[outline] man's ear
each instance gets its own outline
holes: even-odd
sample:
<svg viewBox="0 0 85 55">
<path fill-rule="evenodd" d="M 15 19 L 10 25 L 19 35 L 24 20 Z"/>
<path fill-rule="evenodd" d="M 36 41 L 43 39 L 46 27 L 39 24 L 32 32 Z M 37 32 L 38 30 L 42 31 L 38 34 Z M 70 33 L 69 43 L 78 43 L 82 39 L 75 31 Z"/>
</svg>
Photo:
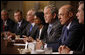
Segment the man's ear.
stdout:
<svg viewBox="0 0 85 55">
<path fill-rule="evenodd" d="M 53 16 L 53 18 L 56 18 L 56 13 L 54 13 Z"/>
<path fill-rule="evenodd" d="M 69 12 L 69 17 L 72 17 L 73 15 L 73 13 L 71 12 Z"/>
</svg>

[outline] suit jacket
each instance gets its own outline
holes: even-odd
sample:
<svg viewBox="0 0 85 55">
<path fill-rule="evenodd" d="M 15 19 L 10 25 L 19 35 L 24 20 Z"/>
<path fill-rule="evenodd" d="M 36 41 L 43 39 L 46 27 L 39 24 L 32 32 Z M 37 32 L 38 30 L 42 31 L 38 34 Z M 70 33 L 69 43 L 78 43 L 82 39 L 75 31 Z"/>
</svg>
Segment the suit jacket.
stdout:
<svg viewBox="0 0 85 55">
<path fill-rule="evenodd" d="M 78 46 L 77 50 L 72 53 L 74 54 L 84 54 L 84 37 L 83 37 L 79 45 Z"/>
<path fill-rule="evenodd" d="M 13 32 L 13 28 L 15 24 L 14 20 L 13 22 L 9 17 L 7 20 L 7 26 L 5 27 L 5 31 L 8 31 Z M 1 32 L 3 32 L 3 20 L 1 18 Z"/>
<path fill-rule="evenodd" d="M 45 37 L 43 41 L 48 44 L 55 43 L 56 43 L 61 34 L 62 28 L 62 27 L 59 21 L 57 20 L 56 20 L 53 25 L 49 35 L 48 35 L 46 31 L 45 36 Z"/>
<path fill-rule="evenodd" d="M 26 27 L 28 23 L 27 21 L 23 19 L 20 27 L 19 28 L 18 30 L 17 28 L 17 24 L 18 24 L 17 22 L 14 26 L 14 33 L 16 33 L 18 35 L 22 35 L 23 33 L 22 34 L 23 31 Z"/>
<path fill-rule="evenodd" d="M 69 30 L 67 38 L 63 43 L 62 41 L 64 32 L 64 28 L 62 31 L 61 37 L 60 37 L 59 41 L 58 41 L 60 45 L 64 45 L 68 46 L 71 50 L 76 50 L 78 45 L 79 45 L 79 44 L 81 40 L 82 32 L 81 34 L 82 30 L 81 32 L 81 26 L 76 19 L 74 19 L 71 24 Z M 65 26 L 64 24 L 64 26 L 63 29 Z"/>
<path fill-rule="evenodd" d="M 26 27 L 23 32 L 23 35 L 30 36 L 34 38 L 35 39 L 36 39 L 36 35 L 38 31 L 38 29 L 39 29 L 37 25 L 33 25 L 35 26 L 33 27 L 31 33 L 30 30 L 31 24 L 29 23 Z"/>
<path fill-rule="evenodd" d="M 73 53 L 74 54 L 84 54 L 84 26 L 83 24 L 82 31 L 82 37 L 81 35 L 82 38 L 80 43 L 77 48 Z"/>
</svg>

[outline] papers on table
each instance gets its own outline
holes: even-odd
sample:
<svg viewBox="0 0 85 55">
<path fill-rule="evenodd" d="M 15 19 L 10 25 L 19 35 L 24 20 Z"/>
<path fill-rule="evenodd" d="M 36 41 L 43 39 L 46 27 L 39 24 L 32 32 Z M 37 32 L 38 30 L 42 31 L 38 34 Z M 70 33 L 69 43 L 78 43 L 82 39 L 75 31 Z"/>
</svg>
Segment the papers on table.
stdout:
<svg viewBox="0 0 85 55">
<path fill-rule="evenodd" d="M 20 46 L 25 46 L 27 44 L 16 44 L 16 43 L 13 45 Z"/>
<path fill-rule="evenodd" d="M 23 40 L 23 38 L 16 38 L 16 40 Z"/>
<path fill-rule="evenodd" d="M 52 54 L 60 54 L 57 52 L 52 52 Z"/>
</svg>

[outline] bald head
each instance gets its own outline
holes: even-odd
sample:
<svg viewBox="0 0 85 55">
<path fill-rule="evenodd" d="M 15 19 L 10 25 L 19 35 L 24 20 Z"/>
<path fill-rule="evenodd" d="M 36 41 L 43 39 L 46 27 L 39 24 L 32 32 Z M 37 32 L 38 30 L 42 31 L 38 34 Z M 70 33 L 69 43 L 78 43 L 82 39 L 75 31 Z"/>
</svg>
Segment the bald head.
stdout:
<svg viewBox="0 0 85 55">
<path fill-rule="evenodd" d="M 69 12 L 74 12 L 73 6 L 71 5 L 65 5 L 63 6 L 59 9 L 59 10 L 63 9 L 64 11 Z"/>
<path fill-rule="evenodd" d="M 59 9 L 58 14 L 59 16 L 58 17 L 62 25 L 63 25 L 70 22 L 73 18 L 72 18 L 74 14 L 73 6 L 69 5 L 65 5 L 63 6 Z"/>
</svg>

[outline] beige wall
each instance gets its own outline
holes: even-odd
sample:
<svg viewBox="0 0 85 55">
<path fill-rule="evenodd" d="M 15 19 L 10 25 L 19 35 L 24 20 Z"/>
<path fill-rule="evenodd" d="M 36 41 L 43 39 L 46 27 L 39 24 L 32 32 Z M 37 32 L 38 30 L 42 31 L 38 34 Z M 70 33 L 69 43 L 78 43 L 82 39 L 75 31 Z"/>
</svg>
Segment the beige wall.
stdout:
<svg viewBox="0 0 85 55">
<path fill-rule="evenodd" d="M 28 10 L 33 8 L 35 8 L 33 7 L 37 5 L 35 4 L 39 2 L 40 4 L 40 9 L 44 10 L 43 9 L 45 5 L 46 6 L 48 3 L 48 1 L 24 1 L 23 4 L 24 15 L 26 15 L 26 14 Z"/>
<path fill-rule="evenodd" d="M 25 16 L 28 10 L 32 8 L 34 8 L 36 2 L 37 4 L 39 2 L 40 4 L 40 10 L 43 10 L 45 6 L 49 4 L 49 1 L 25 1 L 24 0 L 23 4 L 24 16 Z M 68 4 L 70 4 L 70 1 L 53 1 L 57 3 L 55 4 L 58 9 L 63 5 Z M 51 1 L 50 0 L 50 2 L 51 2 Z"/>
<path fill-rule="evenodd" d="M 12 18 L 13 18 L 13 14 L 14 10 L 19 9 L 22 11 L 23 11 L 23 16 L 25 17 L 28 10 L 37 6 L 36 2 L 37 3 L 41 4 L 40 5 L 39 8 L 40 6 L 40 10 L 43 10 L 45 6 L 49 4 L 51 2 L 53 1 L 51 1 L 8 1 L 7 6 L 7 10 L 9 10 L 10 16 Z M 57 2 L 55 4 L 58 9 L 63 5 L 68 4 L 72 4 L 71 1 L 55 1 L 53 2 Z M 3 7 L 2 2 L 1 4 L 1 10 Z M 76 3 L 75 2 L 75 4 L 76 4 Z"/>
<path fill-rule="evenodd" d="M 8 10 L 9 14 L 10 17 L 14 20 L 13 14 L 15 10 L 20 9 L 22 11 L 23 11 L 23 7 L 22 4 L 23 6 L 23 1 L 8 1 L 6 7 L 7 5 L 6 9 Z M 3 4 L 2 6 L 1 4 L 2 8 L 0 9 L 3 9 Z"/>
<path fill-rule="evenodd" d="M 56 1 L 56 6 L 58 9 L 62 6 L 66 4 L 70 4 L 70 1 Z"/>
</svg>

